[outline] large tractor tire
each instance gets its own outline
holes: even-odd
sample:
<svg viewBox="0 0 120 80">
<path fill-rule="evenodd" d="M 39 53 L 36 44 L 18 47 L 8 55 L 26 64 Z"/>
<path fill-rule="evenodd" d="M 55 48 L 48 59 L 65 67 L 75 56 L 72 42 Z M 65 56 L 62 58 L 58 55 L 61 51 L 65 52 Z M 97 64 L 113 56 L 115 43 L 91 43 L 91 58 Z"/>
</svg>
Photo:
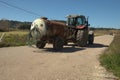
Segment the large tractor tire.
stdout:
<svg viewBox="0 0 120 80">
<path fill-rule="evenodd" d="M 37 41 L 36 46 L 37 48 L 41 49 L 45 47 L 46 43 L 47 42 L 41 41 Z"/>
<path fill-rule="evenodd" d="M 78 30 L 76 37 L 77 43 L 77 45 L 81 47 L 85 47 L 87 45 L 88 37 L 88 30 Z"/>
<path fill-rule="evenodd" d="M 88 42 L 88 44 L 93 44 L 94 40 L 94 32 L 93 31 L 89 31 Z"/>
<path fill-rule="evenodd" d="M 63 49 L 64 41 L 61 37 L 57 37 L 54 39 L 53 46 L 54 50 L 58 51 L 59 50 Z"/>
</svg>

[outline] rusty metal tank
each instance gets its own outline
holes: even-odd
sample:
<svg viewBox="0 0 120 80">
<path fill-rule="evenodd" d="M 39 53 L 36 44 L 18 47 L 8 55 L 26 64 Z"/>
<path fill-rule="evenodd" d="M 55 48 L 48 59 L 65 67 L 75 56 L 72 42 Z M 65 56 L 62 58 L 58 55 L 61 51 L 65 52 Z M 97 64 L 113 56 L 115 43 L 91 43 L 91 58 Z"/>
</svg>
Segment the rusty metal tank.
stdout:
<svg viewBox="0 0 120 80">
<path fill-rule="evenodd" d="M 44 17 L 34 20 L 31 26 L 31 31 L 33 36 L 36 36 L 37 34 L 37 39 L 42 40 L 50 39 L 54 37 L 59 36 L 63 38 L 65 38 L 66 34 L 65 35 L 66 29 L 66 25 L 64 23 L 53 21 L 47 20 L 47 18 Z M 35 31 L 36 29 L 37 33 L 33 31 Z"/>
</svg>

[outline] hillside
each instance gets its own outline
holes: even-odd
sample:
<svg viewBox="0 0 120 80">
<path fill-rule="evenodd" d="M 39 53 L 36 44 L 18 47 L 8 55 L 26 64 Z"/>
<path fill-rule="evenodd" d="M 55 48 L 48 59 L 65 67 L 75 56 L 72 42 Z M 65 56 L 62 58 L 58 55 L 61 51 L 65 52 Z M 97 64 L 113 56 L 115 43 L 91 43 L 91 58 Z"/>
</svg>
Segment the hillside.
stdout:
<svg viewBox="0 0 120 80">
<path fill-rule="evenodd" d="M 0 31 L 7 31 L 15 29 L 17 29 L 23 25 L 25 24 L 30 25 L 32 23 L 30 22 L 23 22 L 19 21 L 7 20 L 0 20 Z"/>
<path fill-rule="evenodd" d="M 7 31 L 19 29 L 29 29 L 31 24 L 31 22 L 23 22 L 19 21 L 7 20 L 4 19 L 0 20 L 0 32 L 3 31 Z M 66 23 L 66 21 L 60 20 L 51 20 L 54 21 L 59 22 Z"/>
</svg>

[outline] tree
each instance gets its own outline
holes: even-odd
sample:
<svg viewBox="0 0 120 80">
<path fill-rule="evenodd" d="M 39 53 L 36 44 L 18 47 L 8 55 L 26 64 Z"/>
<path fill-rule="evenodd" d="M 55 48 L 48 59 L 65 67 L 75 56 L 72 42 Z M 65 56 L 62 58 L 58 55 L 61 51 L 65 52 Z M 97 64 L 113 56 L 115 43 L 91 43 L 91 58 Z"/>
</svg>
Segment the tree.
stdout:
<svg viewBox="0 0 120 80">
<path fill-rule="evenodd" d="M 8 20 L 0 20 L 0 31 L 9 31 L 10 25 L 10 21 Z"/>
<path fill-rule="evenodd" d="M 31 25 L 27 23 L 25 23 L 21 24 L 18 28 L 18 29 L 25 30 L 29 30 Z"/>
</svg>

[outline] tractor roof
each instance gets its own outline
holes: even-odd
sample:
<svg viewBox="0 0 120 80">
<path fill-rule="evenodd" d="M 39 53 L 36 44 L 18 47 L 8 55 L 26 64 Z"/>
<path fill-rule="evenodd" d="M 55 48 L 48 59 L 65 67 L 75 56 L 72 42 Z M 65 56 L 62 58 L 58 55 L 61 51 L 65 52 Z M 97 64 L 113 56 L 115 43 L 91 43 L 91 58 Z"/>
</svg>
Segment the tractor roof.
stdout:
<svg viewBox="0 0 120 80">
<path fill-rule="evenodd" d="M 69 15 L 65 18 L 71 18 L 82 17 L 86 17 L 83 15 Z"/>
</svg>

